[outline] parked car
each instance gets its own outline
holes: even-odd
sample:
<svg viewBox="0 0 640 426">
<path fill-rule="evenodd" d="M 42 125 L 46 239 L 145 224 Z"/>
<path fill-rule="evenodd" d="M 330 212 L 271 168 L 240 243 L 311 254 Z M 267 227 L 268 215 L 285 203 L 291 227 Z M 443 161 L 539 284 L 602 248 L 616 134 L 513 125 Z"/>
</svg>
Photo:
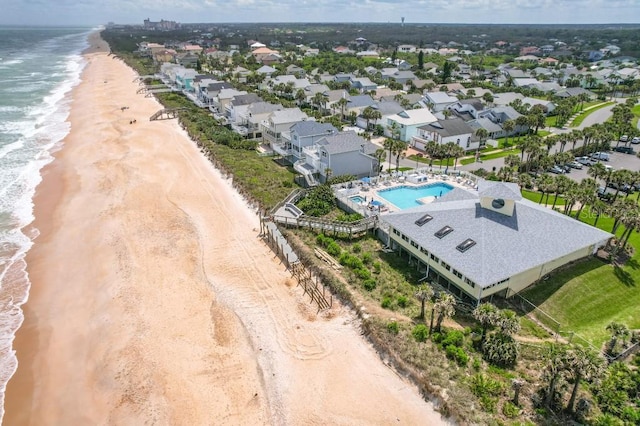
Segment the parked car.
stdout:
<svg viewBox="0 0 640 426">
<path fill-rule="evenodd" d="M 614 193 L 608 192 L 606 187 L 599 187 L 597 191 L 597 194 L 599 198 L 605 201 L 608 201 L 613 199 L 614 195 Z"/>
<path fill-rule="evenodd" d="M 623 192 L 628 193 L 632 193 L 634 192 L 634 188 L 630 185 L 625 183 L 621 185 L 616 184 L 618 183 L 612 182 L 608 182 L 607 186 L 614 189 L 618 189 Z"/>
<path fill-rule="evenodd" d="M 632 147 L 622 146 L 618 146 L 614 148 L 615 151 L 624 153 L 629 154 L 634 154 L 635 152 L 633 148 Z"/>
<path fill-rule="evenodd" d="M 571 168 L 578 169 L 582 169 L 584 165 L 577 161 L 573 161 L 566 164 Z"/>
<path fill-rule="evenodd" d="M 583 156 L 581 157 L 576 157 L 576 162 L 577 162 L 583 165 L 590 166 L 596 163 L 590 158 L 587 156 Z"/>
<path fill-rule="evenodd" d="M 620 137 L 619 141 L 622 142 L 626 143 L 629 139 L 628 135 L 624 135 Z"/>
<path fill-rule="evenodd" d="M 608 153 L 602 152 L 594 152 L 596 153 L 592 153 L 590 157 L 593 159 L 598 160 L 605 161 L 609 161 L 610 157 Z"/>
<path fill-rule="evenodd" d="M 556 174 L 564 174 L 565 172 L 564 168 L 558 165 L 554 165 L 554 166 L 547 170 L 550 172 Z"/>
<path fill-rule="evenodd" d="M 631 141 L 632 144 L 640 144 L 640 137 L 634 137 Z"/>
</svg>

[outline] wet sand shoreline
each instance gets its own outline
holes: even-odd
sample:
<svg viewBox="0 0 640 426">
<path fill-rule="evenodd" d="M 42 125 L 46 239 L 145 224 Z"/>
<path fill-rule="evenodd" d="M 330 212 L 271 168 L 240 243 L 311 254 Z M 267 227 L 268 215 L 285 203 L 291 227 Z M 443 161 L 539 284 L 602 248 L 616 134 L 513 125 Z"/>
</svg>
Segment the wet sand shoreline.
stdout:
<svg viewBox="0 0 640 426">
<path fill-rule="evenodd" d="M 14 342 L 20 366 L 7 387 L 5 425 L 75 424 L 375 424 L 438 424 L 441 418 L 416 390 L 386 367 L 359 334 L 354 314 L 339 307 L 324 315 L 316 315 L 281 264 L 257 236 L 258 217 L 202 155 L 174 120 L 149 122 L 148 117 L 162 107 L 154 100 L 136 94 L 135 73 L 119 60 L 107 55 L 108 46 L 94 38 L 86 55 L 88 62 L 80 85 L 74 91 L 70 118 L 71 132 L 52 164 L 46 167 L 35 197 L 35 226 L 41 233 L 26 258 L 32 286 L 29 301 L 24 305 L 25 321 Z"/>
</svg>

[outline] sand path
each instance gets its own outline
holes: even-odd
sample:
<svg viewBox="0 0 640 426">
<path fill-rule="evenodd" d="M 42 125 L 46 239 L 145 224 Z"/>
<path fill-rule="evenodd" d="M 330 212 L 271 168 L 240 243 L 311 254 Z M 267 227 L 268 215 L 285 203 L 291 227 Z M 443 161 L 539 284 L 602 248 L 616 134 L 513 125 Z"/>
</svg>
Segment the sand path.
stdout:
<svg viewBox="0 0 640 426">
<path fill-rule="evenodd" d="M 5 424 L 18 425 L 74 424 L 171 425 L 240 424 L 439 424 L 440 416 L 418 395 L 417 391 L 384 365 L 360 335 L 353 314 L 338 307 L 318 317 L 274 255 L 257 236 L 258 218 L 204 158 L 173 120 L 148 122 L 148 117 L 161 107 L 154 100 L 136 94 L 135 73 L 122 63 L 97 49 L 89 54 L 81 85 L 73 92 L 72 131 L 52 165 L 47 169 L 36 198 L 36 226 L 42 231 L 27 259 L 33 289 L 25 309 L 25 322 L 15 341 L 20 367 L 7 388 Z"/>
</svg>

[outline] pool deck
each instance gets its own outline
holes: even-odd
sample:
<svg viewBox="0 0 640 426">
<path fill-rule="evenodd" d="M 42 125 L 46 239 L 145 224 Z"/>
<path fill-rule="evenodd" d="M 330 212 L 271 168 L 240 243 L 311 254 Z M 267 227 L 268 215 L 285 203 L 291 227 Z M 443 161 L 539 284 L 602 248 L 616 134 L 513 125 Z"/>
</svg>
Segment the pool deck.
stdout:
<svg viewBox="0 0 640 426">
<path fill-rule="evenodd" d="M 377 177 L 370 178 L 368 183 L 362 180 L 353 181 L 334 188 L 337 197 L 364 216 L 369 216 L 394 212 L 402 210 L 379 195 L 377 191 L 402 187 L 417 187 L 437 183 L 444 183 L 471 191 L 476 191 L 476 177 L 456 172 L 445 174 L 435 170 L 433 171 L 421 171 L 417 173 L 413 171 L 389 175 L 383 174 Z M 434 201 L 438 197 L 422 197 L 417 201 L 421 204 L 426 204 Z M 353 202 L 351 198 L 358 196 L 366 200 L 360 203 Z M 380 204 L 376 206 L 371 203 L 376 204 Z"/>
</svg>

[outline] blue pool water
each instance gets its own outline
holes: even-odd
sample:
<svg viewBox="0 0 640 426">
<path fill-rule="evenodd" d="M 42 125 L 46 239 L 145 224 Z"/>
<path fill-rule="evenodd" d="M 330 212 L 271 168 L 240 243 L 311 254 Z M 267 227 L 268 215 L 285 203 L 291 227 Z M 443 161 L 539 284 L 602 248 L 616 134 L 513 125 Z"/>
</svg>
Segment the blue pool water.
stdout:
<svg viewBox="0 0 640 426">
<path fill-rule="evenodd" d="M 364 202 L 365 201 L 364 198 L 358 195 L 359 196 L 356 196 L 350 197 L 350 200 L 355 203 L 360 204 Z"/>
<path fill-rule="evenodd" d="M 453 189 L 453 186 L 443 183 L 435 183 L 414 187 L 402 186 L 394 188 L 379 190 L 377 194 L 400 209 L 406 209 L 422 205 L 416 200 L 421 198 L 430 196 L 439 197 Z"/>
</svg>

